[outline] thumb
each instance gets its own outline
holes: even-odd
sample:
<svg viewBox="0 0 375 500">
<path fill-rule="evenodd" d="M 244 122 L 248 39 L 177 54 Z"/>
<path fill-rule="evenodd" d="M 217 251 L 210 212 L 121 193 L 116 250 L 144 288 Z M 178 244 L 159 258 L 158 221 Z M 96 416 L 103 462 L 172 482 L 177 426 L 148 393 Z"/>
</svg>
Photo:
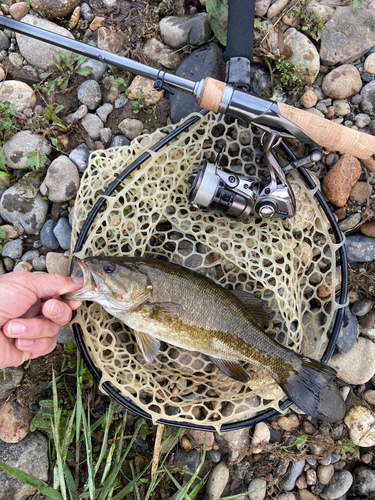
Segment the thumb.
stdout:
<svg viewBox="0 0 375 500">
<path fill-rule="evenodd" d="M 84 282 L 83 278 L 72 277 L 66 277 L 58 274 L 38 273 L 12 273 L 12 279 L 31 291 L 40 299 L 57 295 L 59 296 L 69 292 L 73 292 L 82 288 Z"/>
</svg>

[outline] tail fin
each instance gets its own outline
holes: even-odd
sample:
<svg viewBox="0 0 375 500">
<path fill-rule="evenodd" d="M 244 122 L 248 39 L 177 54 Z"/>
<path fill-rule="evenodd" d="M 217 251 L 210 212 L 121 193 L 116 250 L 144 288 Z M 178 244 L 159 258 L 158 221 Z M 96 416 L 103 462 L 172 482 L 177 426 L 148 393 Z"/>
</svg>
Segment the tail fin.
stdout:
<svg viewBox="0 0 375 500">
<path fill-rule="evenodd" d="M 286 382 L 280 380 L 280 386 L 292 402 L 305 413 L 310 416 L 316 416 L 319 404 L 319 396 L 320 392 L 336 375 L 336 371 L 332 368 L 318 361 L 294 352 L 300 359 L 301 365 L 296 373 L 291 374 Z"/>
</svg>

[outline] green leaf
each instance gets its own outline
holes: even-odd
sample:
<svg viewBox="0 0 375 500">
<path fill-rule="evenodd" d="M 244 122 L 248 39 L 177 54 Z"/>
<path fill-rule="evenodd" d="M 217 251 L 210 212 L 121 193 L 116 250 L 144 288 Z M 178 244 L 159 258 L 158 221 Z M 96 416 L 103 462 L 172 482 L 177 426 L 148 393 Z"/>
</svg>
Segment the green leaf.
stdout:
<svg viewBox="0 0 375 500">
<path fill-rule="evenodd" d="M 255 19 L 254 20 L 254 28 L 258 28 L 261 29 L 263 28 L 261 22 L 259 20 Z"/>
<path fill-rule="evenodd" d="M 55 113 L 57 114 L 64 109 L 64 106 L 62 105 L 58 105 L 55 109 Z"/>
<path fill-rule="evenodd" d="M 53 111 L 49 105 L 46 108 L 45 112 L 45 116 L 52 121 L 57 125 L 64 130 L 68 130 L 68 128 Z"/>
<path fill-rule="evenodd" d="M 8 172 L 4 172 L 0 171 L 0 177 L 11 177 L 11 176 Z"/>
<path fill-rule="evenodd" d="M 0 461 L 0 467 L 6 472 L 10 474 L 18 479 L 24 483 L 31 486 L 44 495 L 53 500 L 62 500 L 62 497 L 60 493 L 47 485 L 45 482 L 18 469 L 10 466 Z"/>
<path fill-rule="evenodd" d="M 360 6 L 360 0 L 353 0 L 353 11 L 354 13 L 357 12 Z"/>
<path fill-rule="evenodd" d="M 211 20 L 211 26 L 214 33 L 217 38 L 222 45 L 226 46 L 227 40 L 228 9 L 222 4 L 220 0 L 206 0 L 206 9 L 209 16 Z"/>
<path fill-rule="evenodd" d="M 39 150 L 35 151 L 32 151 L 27 154 L 27 163 L 28 167 L 34 170 L 39 170 L 37 169 L 42 168 L 47 164 L 48 160 L 46 154 Z"/>
<path fill-rule="evenodd" d="M 64 348 L 70 351 L 74 352 L 76 351 L 76 347 L 70 342 L 66 342 L 64 345 Z"/>
<path fill-rule="evenodd" d="M 6 234 L 3 229 L 0 228 L 0 239 L 5 240 L 9 239 L 8 238 Z"/>
<path fill-rule="evenodd" d="M 296 445 L 301 445 L 305 443 L 308 438 L 308 436 L 306 435 L 301 435 L 299 436 L 298 436 L 293 444 Z"/>
<path fill-rule="evenodd" d="M 85 67 L 77 69 L 76 71 L 79 75 L 83 76 L 87 76 L 92 72 L 92 68 L 89 66 L 85 66 Z"/>
</svg>

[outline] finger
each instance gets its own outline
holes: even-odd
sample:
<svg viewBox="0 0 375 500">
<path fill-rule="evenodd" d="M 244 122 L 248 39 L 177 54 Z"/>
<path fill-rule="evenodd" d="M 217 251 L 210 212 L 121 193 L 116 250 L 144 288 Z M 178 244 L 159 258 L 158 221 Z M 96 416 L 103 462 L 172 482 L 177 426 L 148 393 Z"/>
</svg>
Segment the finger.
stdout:
<svg viewBox="0 0 375 500">
<path fill-rule="evenodd" d="M 24 355 L 27 354 L 26 359 L 33 359 L 37 357 L 49 354 L 55 348 L 56 344 L 56 336 L 51 338 L 41 338 L 33 340 L 27 339 L 16 339 L 15 344 L 16 348 Z"/>
<path fill-rule="evenodd" d="M 75 310 L 79 308 L 82 303 L 82 301 L 76 300 L 68 300 L 60 299 L 62 300 L 73 310 Z"/>
<path fill-rule="evenodd" d="M 27 311 L 20 317 L 25 318 L 31 318 L 39 315 L 40 313 L 41 315 L 41 307 L 42 307 L 40 298 L 39 300 L 38 298 L 37 302 L 30 307 L 28 311 Z"/>
<path fill-rule="evenodd" d="M 48 319 L 41 316 L 41 317 L 26 319 L 22 318 L 9 321 L 4 325 L 3 330 L 4 335 L 11 338 L 28 339 L 38 339 L 46 337 L 54 337 L 59 332 L 59 325 Z"/>
<path fill-rule="evenodd" d="M 42 315 L 51 320 L 55 323 L 59 325 L 63 325 L 68 324 L 70 320 L 72 315 L 72 310 L 70 306 L 63 301 L 54 299 L 50 299 L 45 302 L 42 307 Z"/>
<path fill-rule="evenodd" d="M 17 283 L 31 291 L 39 298 L 44 298 L 58 295 L 59 296 L 63 294 L 79 290 L 83 285 L 83 278 L 74 277 L 74 278 L 67 277 L 57 274 L 29 273 L 25 276 L 26 273 L 8 273 L 11 274 L 12 281 Z"/>
</svg>

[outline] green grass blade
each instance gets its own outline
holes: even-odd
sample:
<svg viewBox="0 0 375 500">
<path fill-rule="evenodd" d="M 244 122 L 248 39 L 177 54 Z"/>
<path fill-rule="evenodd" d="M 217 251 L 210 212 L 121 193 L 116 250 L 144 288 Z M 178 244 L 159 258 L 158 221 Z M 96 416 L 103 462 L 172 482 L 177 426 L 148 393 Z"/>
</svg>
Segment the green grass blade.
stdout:
<svg viewBox="0 0 375 500">
<path fill-rule="evenodd" d="M 114 411 L 114 402 L 112 399 L 109 406 L 107 413 L 106 411 L 107 418 L 105 422 L 105 429 L 101 448 L 98 460 L 95 466 L 94 474 L 94 478 L 95 477 L 97 473 L 107 450 L 108 438 L 110 426 L 112 422 L 112 419 Z"/>
<path fill-rule="evenodd" d="M 101 484 L 104 484 L 106 478 L 110 470 L 113 457 L 115 450 L 115 442 L 113 442 L 111 446 L 107 457 L 106 462 L 101 480 Z"/>
<path fill-rule="evenodd" d="M 121 500 L 128 494 L 132 492 L 134 487 L 138 481 L 142 476 L 148 468 L 148 465 L 144 470 L 137 475 L 132 481 L 116 494 L 112 499 L 113 500 Z"/>
<path fill-rule="evenodd" d="M 203 445 L 203 449 L 202 458 L 200 463 L 198 467 L 188 482 L 176 497 L 176 499 L 174 500 L 182 500 L 186 496 L 189 489 L 197 477 L 204 463 L 206 451 L 206 433 L 205 436 Z"/>
<path fill-rule="evenodd" d="M 90 424 L 89 419 L 90 419 L 89 408 L 87 410 L 87 420 L 84 412 L 82 412 L 82 417 L 84 433 L 85 438 L 86 450 L 87 464 L 88 480 L 87 485 L 90 495 L 90 500 L 95 500 L 95 492 L 94 477 L 94 473 L 92 461 L 92 448 L 90 428 Z"/>
<path fill-rule="evenodd" d="M 253 490 L 243 493 L 238 494 L 231 496 L 226 497 L 222 497 L 218 500 L 233 500 L 242 497 L 244 497 L 253 493 L 261 491 L 265 489 L 265 487 L 262 487 L 255 490 Z"/>
<path fill-rule="evenodd" d="M 10 466 L 0 461 L 0 467 L 6 472 L 10 474 L 20 480 L 24 483 L 29 485 L 47 497 L 53 500 L 62 500 L 62 496 L 59 492 L 48 486 L 45 482 L 18 469 Z"/>
</svg>

